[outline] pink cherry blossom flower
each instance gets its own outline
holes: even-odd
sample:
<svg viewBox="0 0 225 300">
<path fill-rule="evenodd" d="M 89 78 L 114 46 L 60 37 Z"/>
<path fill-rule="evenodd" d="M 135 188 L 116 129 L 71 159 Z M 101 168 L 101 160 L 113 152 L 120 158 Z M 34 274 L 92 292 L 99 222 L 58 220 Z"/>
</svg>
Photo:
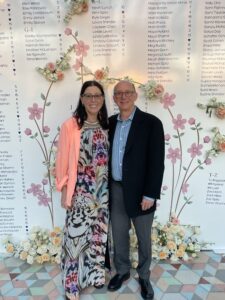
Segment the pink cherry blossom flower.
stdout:
<svg viewBox="0 0 225 300">
<path fill-rule="evenodd" d="M 27 136 L 31 135 L 32 133 L 31 129 L 27 128 L 26 129 L 24 132 Z"/>
<path fill-rule="evenodd" d="M 172 120 L 174 125 L 174 129 L 179 129 L 177 128 L 181 129 L 184 129 L 185 128 L 184 124 L 188 121 L 186 119 L 182 119 L 182 115 L 180 113 L 179 115 L 178 113 L 177 118 Z"/>
<path fill-rule="evenodd" d="M 212 161 L 210 158 L 207 158 L 205 161 L 206 166 L 207 165 L 210 165 Z"/>
<path fill-rule="evenodd" d="M 65 35 L 70 36 L 68 35 L 72 35 L 72 29 L 68 27 L 64 30 Z"/>
<path fill-rule="evenodd" d="M 46 133 L 50 132 L 50 128 L 48 126 L 44 126 L 43 128 L 43 132 Z"/>
<path fill-rule="evenodd" d="M 38 203 L 39 205 L 48 206 L 48 204 L 51 200 L 52 199 L 48 198 L 47 194 L 43 193 L 45 194 L 42 194 L 38 196 L 39 202 Z"/>
<path fill-rule="evenodd" d="M 39 104 L 35 103 L 34 102 L 33 107 L 28 107 L 28 111 L 30 112 L 29 118 L 32 120 L 36 118 L 37 119 L 39 120 L 41 118 L 41 114 L 43 111 L 43 109 L 38 107 L 38 105 Z"/>
<path fill-rule="evenodd" d="M 194 142 L 188 150 L 188 153 L 190 153 L 192 158 L 196 158 L 195 157 L 200 155 L 203 153 L 200 151 L 203 147 L 203 146 L 202 144 L 198 144 L 198 145 L 195 143 Z"/>
<path fill-rule="evenodd" d="M 192 117 L 190 118 L 189 118 L 188 122 L 190 125 L 194 125 L 196 120 Z"/>
<path fill-rule="evenodd" d="M 57 147 L 58 147 L 58 140 L 55 140 L 53 143 L 54 146 Z"/>
<path fill-rule="evenodd" d="M 175 99 L 176 95 L 174 94 L 168 95 L 170 94 L 166 93 L 165 94 L 160 101 L 163 105 L 164 108 L 167 109 L 170 107 L 168 106 L 174 106 L 175 102 L 173 100 Z"/>
<path fill-rule="evenodd" d="M 154 95 L 158 98 L 159 98 L 163 95 L 164 91 L 164 87 L 160 84 L 158 84 L 154 87 L 153 91 Z"/>
<path fill-rule="evenodd" d="M 32 183 L 31 186 L 27 191 L 27 193 L 31 193 L 35 196 L 40 195 L 42 193 L 41 186 L 40 184 L 36 184 Z"/>
<path fill-rule="evenodd" d="M 87 49 L 88 51 L 90 47 L 88 46 L 90 45 L 86 45 L 83 41 L 79 41 L 78 44 L 77 44 L 74 46 L 77 57 L 78 56 L 82 55 L 83 56 L 87 56 Z"/>
<path fill-rule="evenodd" d="M 64 75 L 62 71 L 58 70 L 57 72 L 56 70 L 57 80 L 62 80 L 64 77 Z"/>
<path fill-rule="evenodd" d="M 205 136 L 203 139 L 204 143 L 209 143 L 210 141 L 211 140 L 209 136 Z"/>
<path fill-rule="evenodd" d="M 181 189 L 183 194 L 187 193 L 188 191 L 189 184 L 187 184 L 186 182 L 182 185 L 182 189 Z"/>
<path fill-rule="evenodd" d="M 170 159 L 171 159 L 172 164 L 175 164 L 177 159 L 181 159 L 180 149 L 178 148 L 172 149 L 171 146 L 168 150 L 167 158 Z"/>
<path fill-rule="evenodd" d="M 54 72 L 55 70 L 55 64 L 51 62 L 46 65 L 46 66 L 49 71 Z"/>
<path fill-rule="evenodd" d="M 169 141 L 171 138 L 170 134 L 165 134 L 164 138 L 166 140 L 164 141 Z"/>
<path fill-rule="evenodd" d="M 78 58 L 77 60 L 76 58 L 76 62 L 75 65 L 71 66 L 76 70 L 74 71 L 77 71 L 81 68 L 82 64 L 82 58 Z"/>
<path fill-rule="evenodd" d="M 100 81 L 104 79 L 107 75 L 107 74 L 104 69 L 99 69 L 95 71 L 94 76 L 97 81 Z"/>
<path fill-rule="evenodd" d="M 47 185 L 48 184 L 48 180 L 44 178 L 42 181 L 43 186 L 44 185 Z"/>
</svg>

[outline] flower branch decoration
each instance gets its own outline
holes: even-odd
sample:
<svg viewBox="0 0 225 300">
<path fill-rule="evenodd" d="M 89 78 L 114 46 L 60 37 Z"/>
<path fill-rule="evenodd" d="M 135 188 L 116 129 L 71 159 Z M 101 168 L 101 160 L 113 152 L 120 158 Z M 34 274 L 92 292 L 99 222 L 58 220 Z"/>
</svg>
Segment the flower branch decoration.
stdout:
<svg viewBox="0 0 225 300">
<path fill-rule="evenodd" d="M 73 47 L 69 47 L 69 48 L 66 53 L 63 53 L 61 58 L 54 63 L 52 62 L 47 63 L 45 67 L 43 68 L 37 67 L 36 70 L 41 74 L 49 81 L 53 83 L 62 80 L 64 77 L 64 71 L 69 69 L 70 67 L 69 61 L 70 59 L 70 53 L 73 49 Z"/>
<path fill-rule="evenodd" d="M 172 174 L 171 179 L 169 221 L 174 221 L 174 219 L 178 219 L 186 206 L 187 205 L 192 203 L 193 195 L 188 195 L 190 183 L 189 184 L 190 179 L 196 171 L 201 170 L 207 165 L 211 164 L 212 149 L 207 146 L 211 139 L 208 135 L 203 138 L 200 137 L 200 133 L 202 129 L 201 123 L 196 121 L 192 116 L 188 120 L 180 114 L 174 115 L 172 109 L 175 105 L 176 94 L 170 94 L 166 92 L 161 98 L 160 101 L 164 109 L 168 111 L 175 132 L 172 136 L 169 133 L 165 134 L 165 143 L 168 148 L 166 158 L 171 161 L 171 169 Z M 187 129 L 189 125 L 189 129 L 195 132 L 195 141 L 185 149 L 183 138 Z M 165 195 L 166 191 L 169 190 L 167 186 L 163 186 L 162 190 L 162 194 Z M 189 160 L 185 158 L 185 165 L 184 162 L 184 156 L 188 155 L 190 156 Z M 177 141 L 177 146 L 174 146 L 174 141 Z"/>
<path fill-rule="evenodd" d="M 149 100 L 156 100 L 161 99 L 164 93 L 164 88 L 161 84 L 157 84 L 155 81 L 151 80 L 144 84 L 140 84 L 140 88 L 144 93 L 145 98 Z"/>
<path fill-rule="evenodd" d="M 31 183 L 30 189 L 28 187 L 27 193 L 31 194 L 38 199 L 38 205 L 42 205 L 48 207 L 51 218 L 52 227 L 54 227 L 54 214 L 53 191 L 55 187 L 54 179 L 55 175 L 55 159 L 57 147 L 57 141 L 59 130 L 59 128 L 51 141 L 49 141 L 51 128 L 46 124 L 45 119 L 46 108 L 50 107 L 51 103 L 48 99 L 51 90 L 53 85 L 54 84 L 59 81 L 62 81 L 64 77 L 64 71 L 70 68 L 69 61 L 70 57 L 69 54 L 72 50 L 70 47 L 67 52 L 63 54 L 61 58 L 54 63 L 50 62 L 43 68 L 37 68 L 36 70 L 47 79 L 50 83 L 46 93 L 41 93 L 40 97 L 43 102 L 42 106 L 35 102 L 32 106 L 27 109 L 29 113 L 29 119 L 33 121 L 36 129 L 33 133 L 30 128 L 26 128 L 24 132 L 27 136 L 36 141 L 40 149 L 43 156 L 43 163 L 45 167 L 46 171 L 43 179 L 41 184 Z"/>
<path fill-rule="evenodd" d="M 67 25 L 68 24 L 74 15 L 79 15 L 88 11 L 89 5 L 89 1 L 87 0 L 64 0 L 68 6 L 67 12 L 65 16 L 64 21 Z"/>
<path fill-rule="evenodd" d="M 201 109 L 204 109 L 209 116 L 210 118 L 212 115 L 213 110 L 214 112 L 216 117 L 220 119 L 225 119 L 225 102 L 219 102 L 218 103 L 217 98 L 214 97 L 209 100 L 209 101 L 206 105 L 199 103 L 197 103 L 197 107 Z"/>
<path fill-rule="evenodd" d="M 212 131 L 214 134 L 213 138 L 212 139 L 212 147 L 211 154 L 215 156 L 216 156 L 221 153 L 225 153 L 225 135 L 221 134 L 221 133 L 218 127 L 214 127 L 212 130 Z"/>
</svg>

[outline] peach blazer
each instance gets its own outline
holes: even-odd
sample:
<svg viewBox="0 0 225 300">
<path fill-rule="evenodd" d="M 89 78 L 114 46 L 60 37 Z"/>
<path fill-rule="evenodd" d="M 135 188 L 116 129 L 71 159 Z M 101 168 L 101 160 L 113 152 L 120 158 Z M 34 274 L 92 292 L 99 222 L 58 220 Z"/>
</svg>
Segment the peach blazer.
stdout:
<svg viewBox="0 0 225 300">
<path fill-rule="evenodd" d="M 67 205 L 71 205 L 71 202 L 74 191 L 75 186 L 77 179 L 77 169 L 79 156 L 80 146 L 80 141 L 81 131 L 78 126 L 75 118 L 71 117 L 62 124 L 60 131 L 56 161 L 56 189 L 61 192 L 63 186 L 67 185 L 67 190 L 66 201 Z"/>
</svg>

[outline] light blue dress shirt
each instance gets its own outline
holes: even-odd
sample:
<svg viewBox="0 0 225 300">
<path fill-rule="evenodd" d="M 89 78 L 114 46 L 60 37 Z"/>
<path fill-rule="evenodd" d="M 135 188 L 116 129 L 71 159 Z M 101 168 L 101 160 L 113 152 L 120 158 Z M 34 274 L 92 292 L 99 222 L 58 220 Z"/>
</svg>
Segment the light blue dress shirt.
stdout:
<svg viewBox="0 0 225 300">
<path fill-rule="evenodd" d="M 131 114 L 127 120 L 122 120 L 119 114 L 117 118 L 117 123 L 116 127 L 113 141 L 112 156 L 112 178 L 116 181 L 122 181 L 122 170 L 123 158 L 127 139 L 129 132 L 136 108 L 136 106 L 134 110 Z"/>
</svg>

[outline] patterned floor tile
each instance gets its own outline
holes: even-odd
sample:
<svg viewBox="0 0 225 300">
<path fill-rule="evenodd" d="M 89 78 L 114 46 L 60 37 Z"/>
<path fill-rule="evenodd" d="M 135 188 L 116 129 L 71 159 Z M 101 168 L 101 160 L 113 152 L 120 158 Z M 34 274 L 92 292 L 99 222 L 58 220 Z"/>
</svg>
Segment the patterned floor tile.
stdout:
<svg viewBox="0 0 225 300">
<path fill-rule="evenodd" d="M 171 264 L 167 261 L 163 262 L 159 262 L 153 261 L 151 269 L 151 280 L 155 292 L 155 296 L 154 300 L 225 300 L 225 259 L 222 255 L 207 251 L 200 253 L 198 258 L 186 262 L 180 263 L 180 262 Z M 18 259 L 12 258 L 5 258 L 0 260 L 0 300 L 64 300 L 64 293 L 61 281 L 61 276 L 59 267 L 55 265 L 29 265 Z M 138 276 L 135 270 L 131 270 L 131 275 L 130 279 L 126 281 L 118 291 L 114 292 L 107 292 L 107 283 L 114 273 L 107 273 L 107 278 L 105 287 L 101 290 L 97 290 L 93 287 L 86 288 L 81 295 L 80 300 L 142 300 L 138 280 Z"/>
<path fill-rule="evenodd" d="M 224 300 L 225 298 L 225 293 L 209 293 L 208 298 L 207 296 L 207 300 Z"/>
<path fill-rule="evenodd" d="M 188 271 L 178 271 L 176 275 L 175 274 L 175 278 L 179 281 L 184 284 L 197 284 L 199 281 L 199 276 L 195 273 L 190 270 Z"/>
</svg>

